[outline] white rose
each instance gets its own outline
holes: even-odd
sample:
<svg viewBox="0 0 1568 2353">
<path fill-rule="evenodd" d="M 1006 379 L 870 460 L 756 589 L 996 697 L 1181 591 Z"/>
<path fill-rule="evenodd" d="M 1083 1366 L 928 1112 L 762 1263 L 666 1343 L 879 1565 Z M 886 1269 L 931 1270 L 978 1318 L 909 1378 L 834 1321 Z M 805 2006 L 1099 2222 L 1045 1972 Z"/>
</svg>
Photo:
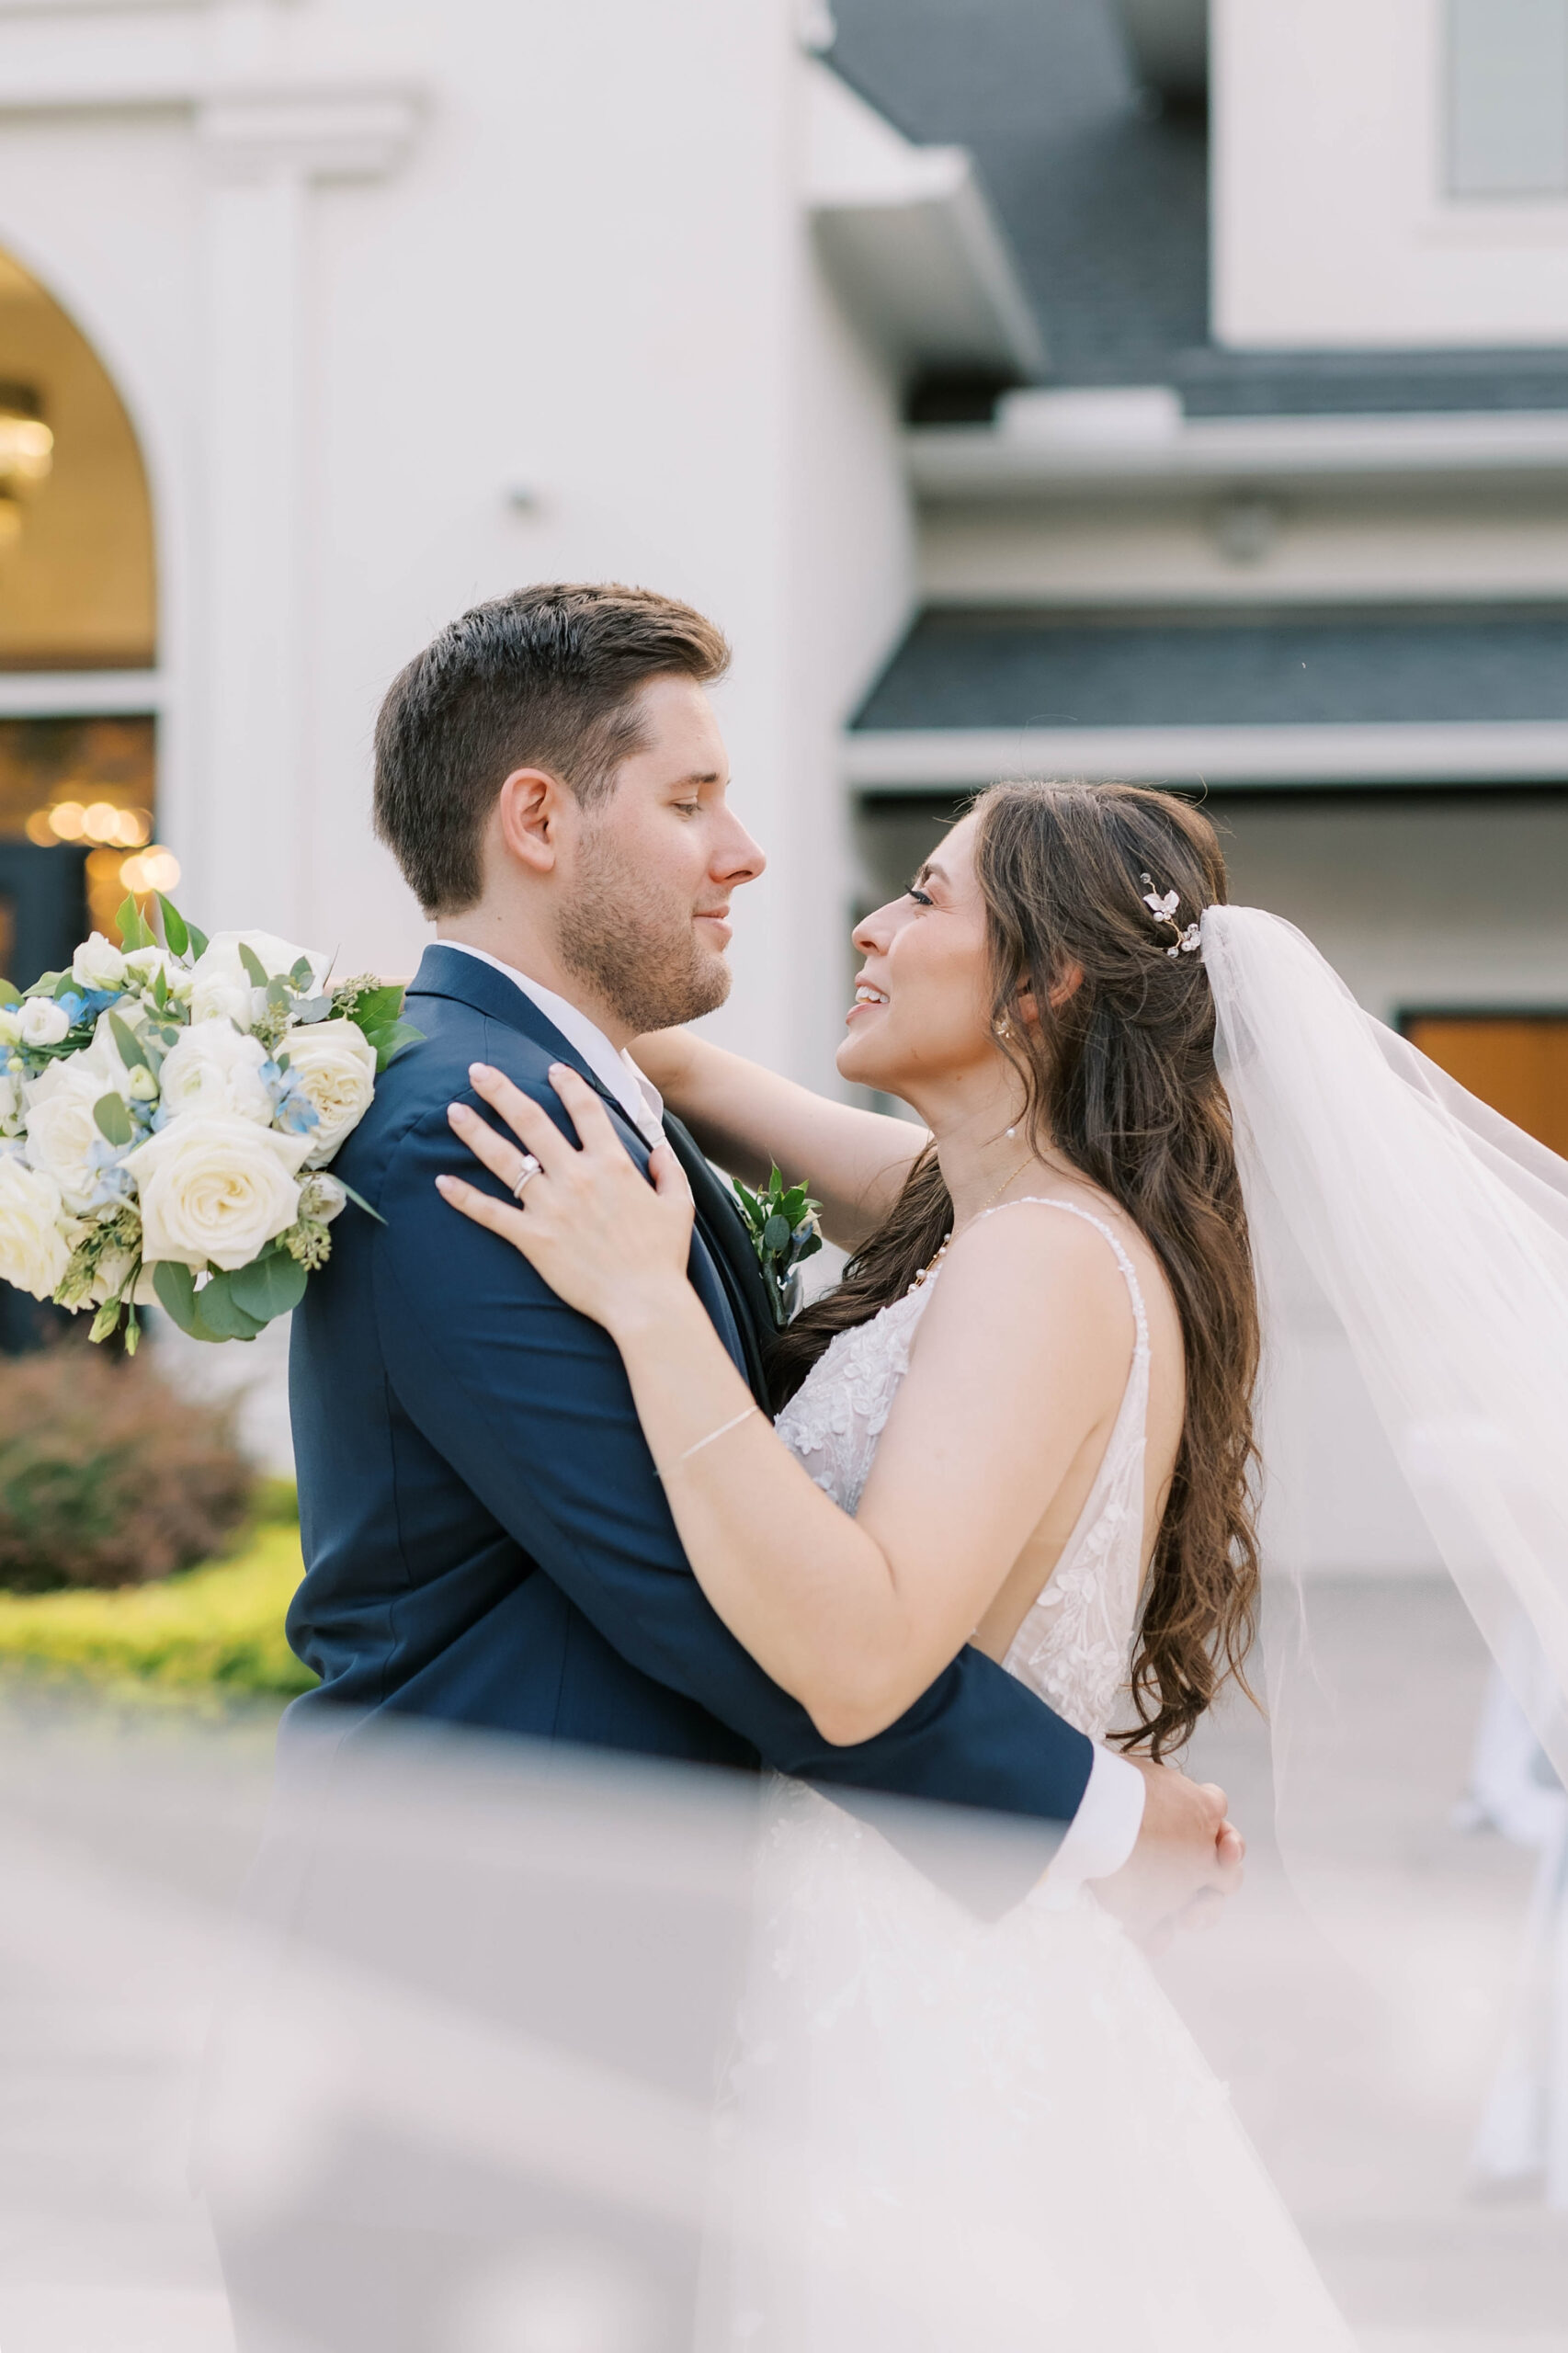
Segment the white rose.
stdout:
<svg viewBox="0 0 1568 2353">
<path fill-rule="evenodd" d="M 138 1181 L 145 1261 L 173 1260 L 200 1269 L 208 1265 L 231 1271 L 249 1264 L 270 1240 L 297 1221 L 300 1188 L 297 1179 L 306 1140 L 285 1136 L 242 1118 L 193 1116 L 176 1119 L 129 1155 L 126 1165 Z"/>
<path fill-rule="evenodd" d="M 182 998 L 189 995 L 191 977 L 189 969 L 176 961 L 165 948 L 150 946 L 126 952 L 123 960 L 129 983 L 139 990 L 151 991 L 160 971 L 164 975 L 169 997 Z"/>
<path fill-rule="evenodd" d="M 324 1224 L 331 1222 L 346 1206 L 347 1199 L 347 1190 L 341 1182 L 324 1171 L 314 1170 L 306 1176 L 301 1185 L 300 1205 L 301 1217 L 309 1217 Z"/>
<path fill-rule="evenodd" d="M 226 1017 L 247 1029 L 265 1011 L 265 993 L 256 987 L 240 957 L 241 943 L 247 947 L 268 977 L 286 976 L 302 955 L 310 965 L 313 986 L 319 986 L 329 967 L 330 960 L 263 931 L 231 931 L 215 934 L 191 971 L 193 1019 Z"/>
<path fill-rule="evenodd" d="M 31 1168 L 17 1156 L 0 1157 L 0 1278 L 40 1300 L 50 1298 L 65 1273 L 72 1252 L 61 1227 L 62 1204 L 59 1187 L 49 1173 Z"/>
<path fill-rule="evenodd" d="M 107 1075 L 95 1048 L 53 1063 L 27 1087 L 27 1157 L 33 1167 L 51 1175 L 69 1208 L 80 1213 L 91 1206 L 101 1181 L 105 1140 L 94 1116 L 94 1108 L 107 1092 L 124 1092 L 125 1073 L 119 1072 L 119 1086 Z"/>
<path fill-rule="evenodd" d="M 194 1021 L 165 1057 L 159 1074 L 163 1103 L 171 1117 L 232 1115 L 267 1126 L 272 1120 L 274 1108 L 271 1093 L 260 1074 L 268 1055 L 258 1039 L 238 1031 L 228 1018 L 211 1017 Z"/>
<path fill-rule="evenodd" d="M 319 1113 L 319 1126 L 309 1133 L 306 1165 L 314 1168 L 327 1161 L 364 1115 L 372 1099 L 376 1072 L 375 1051 L 357 1024 L 345 1017 L 290 1029 L 278 1051 L 288 1057 L 290 1074 Z"/>
<path fill-rule="evenodd" d="M 0 1005 L 0 1044 L 14 1045 L 21 1043 L 21 1006 Z"/>
<path fill-rule="evenodd" d="M 106 937 L 95 930 L 86 941 L 76 949 L 72 965 L 72 976 L 81 987 L 92 990 L 119 989 L 124 984 L 127 968 L 125 956 Z"/>
<path fill-rule="evenodd" d="M 57 1044 L 64 1039 L 70 1028 L 69 1018 L 62 1007 L 49 996 L 26 998 L 21 1009 L 19 1022 L 19 1041 L 26 1046 L 34 1048 Z"/>
</svg>

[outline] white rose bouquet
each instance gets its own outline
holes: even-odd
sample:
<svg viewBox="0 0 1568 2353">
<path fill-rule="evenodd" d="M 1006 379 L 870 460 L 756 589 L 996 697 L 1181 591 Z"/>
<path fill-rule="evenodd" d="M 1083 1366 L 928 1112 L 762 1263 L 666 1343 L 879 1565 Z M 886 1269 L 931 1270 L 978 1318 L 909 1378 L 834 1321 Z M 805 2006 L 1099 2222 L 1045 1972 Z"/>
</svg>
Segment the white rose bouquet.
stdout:
<svg viewBox="0 0 1568 2353">
<path fill-rule="evenodd" d="M 156 1300 L 182 1329 L 202 1340 L 247 1339 L 301 1299 L 309 1276 L 331 1253 L 330 1223 L 348 1200 L 375 1215 L 326 1165 L 369 1107 L 379 1073 L 421 1033 L 401 1019 L 403 989 L 366 974 L 334 984 L 327 960 L 260 931 L 203 936 L 162 895 L 163 943 L 129 898 L 119 912 L 120 948 L 94 932 L 65 973 L 46 973 L 24 994 L 0 981 L 0 1279 L 74 1311 L 94 1309 L 93 1340 L 122 1331 L 128 1351 L 137 1347 L 140 1308 Z"/>
</svg>

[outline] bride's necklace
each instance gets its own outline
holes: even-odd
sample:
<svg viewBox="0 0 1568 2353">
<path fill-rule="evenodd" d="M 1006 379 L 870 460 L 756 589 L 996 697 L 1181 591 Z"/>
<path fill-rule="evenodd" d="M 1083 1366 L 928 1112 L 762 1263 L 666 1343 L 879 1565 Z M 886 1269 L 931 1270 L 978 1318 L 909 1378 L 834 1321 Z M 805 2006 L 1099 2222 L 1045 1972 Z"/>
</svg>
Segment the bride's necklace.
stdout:
<svg viewBox="0 0 1568 2353">
<path fill-rule="evenodd" d="M 949 1249 L 956 1236 L 956 1230 L 951 1228 L 932 1257 L 916 1274 L 909 1287 L 910 1293 L 915 1292 L 932 1278 Z M 996 1203 L 1002 1194 L 1029 1165 L 1034 1157 L 1032 1152 L 1004 1177 L 968 1222 L 973 1223 Z"/>
</svg>

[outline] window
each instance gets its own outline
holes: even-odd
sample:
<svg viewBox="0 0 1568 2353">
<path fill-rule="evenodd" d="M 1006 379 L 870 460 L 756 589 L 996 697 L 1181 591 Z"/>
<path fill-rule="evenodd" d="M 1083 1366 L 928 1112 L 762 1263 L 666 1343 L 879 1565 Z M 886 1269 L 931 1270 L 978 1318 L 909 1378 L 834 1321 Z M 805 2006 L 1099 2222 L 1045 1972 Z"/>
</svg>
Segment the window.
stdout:
<svg viewBox="0 0 1568 2353">
<path fill-rule="evenodd" d="M 1449 195 L 1474 198 L 1568 195 L 1568 0 L 1448 0 L 1447 181 Z"/>
</svg>

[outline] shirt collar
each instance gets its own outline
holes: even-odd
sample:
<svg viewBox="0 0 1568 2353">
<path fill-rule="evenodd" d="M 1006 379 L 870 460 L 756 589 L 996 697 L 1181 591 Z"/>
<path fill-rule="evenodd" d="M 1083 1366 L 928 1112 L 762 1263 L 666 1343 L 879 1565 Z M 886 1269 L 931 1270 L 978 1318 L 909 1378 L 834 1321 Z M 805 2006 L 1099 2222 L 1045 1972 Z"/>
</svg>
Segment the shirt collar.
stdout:
<svg viewBox="0 0 1568 2353">
<path fill-rule="evenodd" d="M 446 938 L 439 945 L 472 956 L 491 966 L 514 983 L 571 1044 L 651 1145 L 663 1141 L 664 1103 L 660 1095 L 625 1050 L 618 1051 L 600 1029 L 574 1004 L 494 955 L 465 942 Z"/>
</svg>

